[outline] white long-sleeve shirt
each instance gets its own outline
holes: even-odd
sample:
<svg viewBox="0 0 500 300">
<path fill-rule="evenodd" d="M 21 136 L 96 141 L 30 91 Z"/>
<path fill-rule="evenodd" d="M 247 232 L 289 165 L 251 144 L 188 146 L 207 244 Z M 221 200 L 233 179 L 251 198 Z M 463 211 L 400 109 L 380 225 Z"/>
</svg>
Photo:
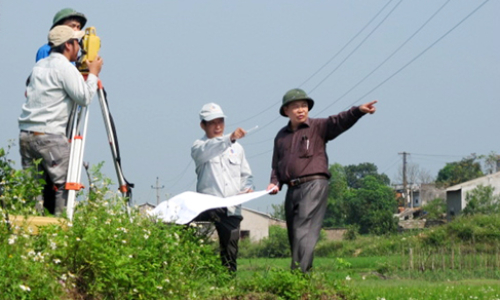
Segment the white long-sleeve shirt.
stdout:
<svg viewBox="0 0 500 300">
<path fill-rule="evenodd" d="M 86 82 L 80 73 L 77 69 L 63 54 L 53 52 L 48 57 L 37 62 L 34 67 L 30 76 L 30 81 L 27 87 L 27 99 L 22 108 L 22 113 L 18 120 L 20 129 L 30 131 L 42 132 L 56 134 L 65 134 L 68 119 L 74 104 L 76 103 L 82 106 L 89 105 L 97 90 L 97 83 L 98 79 L 94 74 L 89 74 Z"/>
<path fill-rule="evenodd" d="M 242 146 L 238 142 L 232 143 L 230 140 L 230 134 L 223 136 L 209 139 L 206 135 L 200 139 L 196 140 L 191 149 L 191 155 L 196 164 L 197 184 L 197 192 L 222 197 L 227 197 L 236 195 L 245 192 L 249 189 L 253 189 L 253 177 Z M 228 207 L 228 215 L 241 215 L 241 205 L 237 206 Z"/>
</svg>

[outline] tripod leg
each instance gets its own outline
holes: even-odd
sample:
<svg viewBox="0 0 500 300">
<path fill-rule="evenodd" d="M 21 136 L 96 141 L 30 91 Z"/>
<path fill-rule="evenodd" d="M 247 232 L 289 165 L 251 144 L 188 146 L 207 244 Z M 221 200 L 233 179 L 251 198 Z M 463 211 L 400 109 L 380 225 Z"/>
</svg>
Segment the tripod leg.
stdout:
<svg viewBox="0 0 500 300">
<path fill-rule="evenodd" d="M 130 189 L 133 185 L 128 183 L 125 179 L 123 173 L 120 162 L 120 158 L 117 140 L 113 122 L 109 110 L 104 90 L 101 81 L 99 81 L 98 95 L 105 126 L 107 133 L 112 155 L 115 168 L 118 180 L 119 185 L 119 189 L 123 197 L 129 197 L 128 202 L 128 206 L 132 205 L 131 204 L 131 189 Z"/>
<path fill-rule="evenodd" d="M 67 178 L 65 188 L 67 191 L 67 216 L 72 221 L 77 191 L 83 188 L 81 181 L 81 169 L 83 161 L 84 146 L 87 129 L 88 117 L 88 109 L 81 106 L 78 114 L 75 118 L 71 136 L 71 143 L 69 165 Z M 82 134 L 80 134 L 80 127 L 83 126 Z"/>
</svg>

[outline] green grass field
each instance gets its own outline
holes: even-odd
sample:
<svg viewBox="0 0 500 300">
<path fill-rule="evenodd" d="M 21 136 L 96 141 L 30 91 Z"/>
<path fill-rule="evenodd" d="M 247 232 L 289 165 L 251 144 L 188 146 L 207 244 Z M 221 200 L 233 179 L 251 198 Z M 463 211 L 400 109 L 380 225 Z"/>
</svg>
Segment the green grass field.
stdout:
<svg viewBox="0 0 500 300">
<path fill-rule="evenodd" d="M 349 286 L 359 299 L 410 299 L 415 300 L 420 299 L 424 300 L 431 299 L 500 299 L 500 280 L 490 278 L 494 277 L 499 278 L 498 273 L 492 274 L 486 278 L 479 272 L 468 272 L 461 270 L 441 270 L 421 272 L 417 271 L 400 271 L 390 267 L 401 263 L 399 257 L 393 256 L 389 257 L 359 257 L 343 259 L 341 265 L 336 258 L 315 258 L 314 265 L 314 272 L 320 275 L 328 281 L 340 281 Z M 249 278 L 256 272 L 265 272 L 272 268 L 289 269 L 290 259 L 258 258 L 260 259 L 239 259 L 239 269 L 237 277 L 241 280 Z"/>
</svg>

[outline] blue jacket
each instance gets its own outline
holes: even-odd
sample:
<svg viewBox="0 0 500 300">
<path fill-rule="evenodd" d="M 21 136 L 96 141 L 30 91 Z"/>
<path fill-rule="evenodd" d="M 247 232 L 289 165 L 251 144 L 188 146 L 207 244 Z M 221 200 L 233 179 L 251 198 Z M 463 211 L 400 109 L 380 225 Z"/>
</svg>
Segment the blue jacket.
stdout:
<svg viewBox="0 0 500 300">
<path fill-rule="evenodd" d="M 36 56 L 36 62 L 37 62 L 41 59 L 48 57 L 50 53 L 51 47 L 47 44 L 46 44 L 42 46 L 38 49 Z"/>
</svg>

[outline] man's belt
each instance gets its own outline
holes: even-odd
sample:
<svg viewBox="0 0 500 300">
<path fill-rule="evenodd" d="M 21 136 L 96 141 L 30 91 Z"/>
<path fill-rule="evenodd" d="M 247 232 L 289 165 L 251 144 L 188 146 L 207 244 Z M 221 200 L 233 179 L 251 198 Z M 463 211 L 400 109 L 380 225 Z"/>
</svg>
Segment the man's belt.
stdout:
<svg viewBox="0 0 500 300">
<path fill-rule="evenodd" d="M 327 177 L 323 175 L 312 175 L 308 176 L 300 177 L 296 179 L 291 180 L 286 184 L 290 187 L 294 187 L 307 182 L 318 179 L 327 179 Z"/>
<path fill-rule="evenodd" d="M 26 133 L 31 134 L 37 136 L 41 135 L 45 135 L 45 133 L 43 132 L 39 132 L 24 130 L 22 130 L 20 131 Z"/>
</svg>

